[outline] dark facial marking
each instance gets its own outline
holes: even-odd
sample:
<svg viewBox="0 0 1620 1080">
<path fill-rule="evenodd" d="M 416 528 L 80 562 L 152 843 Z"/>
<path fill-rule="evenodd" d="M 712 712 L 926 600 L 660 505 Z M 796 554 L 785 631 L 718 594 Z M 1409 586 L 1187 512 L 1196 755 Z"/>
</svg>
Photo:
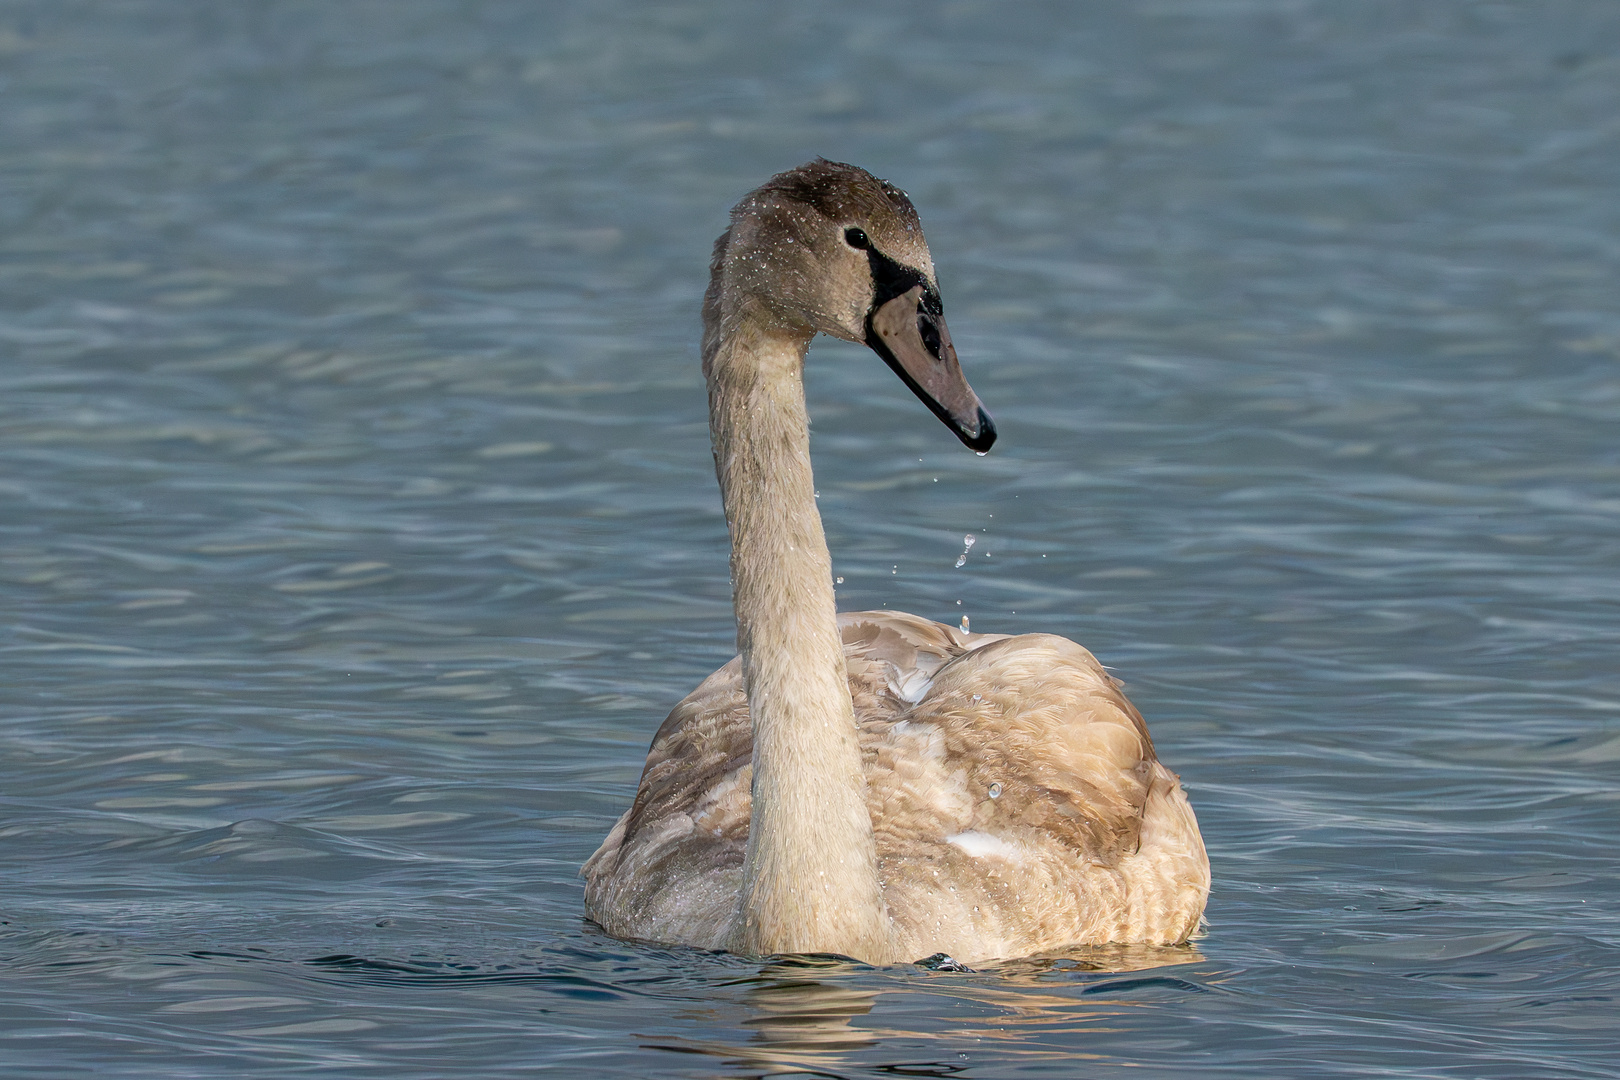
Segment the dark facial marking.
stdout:
<svg viewBox="0 0 1620 1080">
<path fill-rule="evenodd" d="M 919 285 L 923 285 L 926 293 L 931 293 L 924 276 L 918 271 L 904 266 L 882 254 L 874 248 L 867 248 L 867 253 L 874 286 L 874 296 L 871 310 L 868 315 L 868 324 L 872 314 L 885 303 Z M 940 304 L 935 296 L 934 307 Z"/>
</svg>

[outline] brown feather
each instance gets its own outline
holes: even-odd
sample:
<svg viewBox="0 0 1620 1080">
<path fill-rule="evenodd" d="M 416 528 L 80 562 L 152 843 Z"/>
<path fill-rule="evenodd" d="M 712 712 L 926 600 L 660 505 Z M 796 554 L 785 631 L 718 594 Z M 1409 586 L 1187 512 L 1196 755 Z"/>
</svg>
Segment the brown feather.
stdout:
<svg viewBox="0 0 1620 1080">
<path fill-rule="evenodd" d="M 861 612 L 839 616 L 884 892 L 899 944 L 913 958 L 944 951 L 966 962 L 1111 941 L 1180 942 L 1195 930 L 1208 884 L 1208 862 L 1178 780 L 1158 763 L 1142 716 L 1087 650 L 1059 636 L 973 634 L 897 612 Z M 735 914 L 750 817 L 751 725 L 736 658 L 709 677 L 671 712 L 653 741 L 634 804 L 585 868 L 591 917 L 619 936 L 724 946 L 723 931 Z"/>
</svg>

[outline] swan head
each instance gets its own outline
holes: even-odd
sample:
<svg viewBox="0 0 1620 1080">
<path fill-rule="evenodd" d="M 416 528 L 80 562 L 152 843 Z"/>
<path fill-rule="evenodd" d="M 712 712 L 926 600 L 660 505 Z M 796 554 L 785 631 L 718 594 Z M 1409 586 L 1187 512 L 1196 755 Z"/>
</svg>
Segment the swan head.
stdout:
<svg viewBox="0 0 1620 1080">
<path fill-rule="evenodd" d="M 995 442 L 996 428 L 962 373 L 945 321 L 933 265 L 915 208 L 903 191 L 856 166 L 819 159 L 773 177 L 733 208 L 731 227 L 717 243 L 707 306 L 724 322 L 728 314 L 758 310 L 780 327 L 809 336 L 821 333 L 870 346 L 966 446 L 983 453 Z"/>
</svg>

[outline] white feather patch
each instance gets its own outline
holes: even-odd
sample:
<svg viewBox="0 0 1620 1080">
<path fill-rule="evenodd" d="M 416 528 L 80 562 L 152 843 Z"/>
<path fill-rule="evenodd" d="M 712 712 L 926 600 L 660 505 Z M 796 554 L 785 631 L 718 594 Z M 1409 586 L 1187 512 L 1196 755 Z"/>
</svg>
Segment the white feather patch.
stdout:
<svg viewBox="0 0 1620 1080">
<path fill-rule="evenodd" d="M 969 830 L 946 837 L 946 842 L 952 844 L 975 858 L 995 857 L 1017 862 L 1022 861 L 1022 854 L 1019 847 L 997 836 L 977 830 Z"/>
<path fill-rule="evenodd" d="M 919 668 L 913 668 L 899 684 L 894 686 L 895 691 L 899 697 L 912 704 L 920 702 L 932 686 L 932 672 L 926 672 Z"/>
</svg>

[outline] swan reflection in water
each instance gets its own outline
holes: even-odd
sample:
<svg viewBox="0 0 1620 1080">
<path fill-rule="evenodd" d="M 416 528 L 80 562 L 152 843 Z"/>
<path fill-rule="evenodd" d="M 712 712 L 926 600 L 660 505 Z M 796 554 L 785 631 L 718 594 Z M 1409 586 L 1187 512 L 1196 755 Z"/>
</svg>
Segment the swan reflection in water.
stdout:
<svg viewBox="0 0 1620 1080">
<path fill-rule="evenodd" d="M 723 986 L 703 1007 L 684 1010 L 701 1028 L 737 1030 L 748 1034 L 734 1041 L 662 1037 L 643 1041 L 642 1047 L 717 1059 L 715 1076 L 751 1080 L 788 1075 L 841 1078 L 880 1069 L 911 1077 L 957 1077 L 971 1074 L 975 1044 L 996 1043 L 996 1059 L 1071 1061 L 1088 1057 L 1049 1037 L 1111 1024 L 1141 1005 L 1140 992 L 1148 986 L 1173 992 L 1199 991 L 1209 974 L 1187 969 L 1206 960 L 1193 945 L 1112 944 L 1068 950 L 1061 956 L 1023 958 L 970 970 L 909 971 L 900 979 L 836 956 L 796 956 L 766 962 L 756 975 Z"/>
</svg>

